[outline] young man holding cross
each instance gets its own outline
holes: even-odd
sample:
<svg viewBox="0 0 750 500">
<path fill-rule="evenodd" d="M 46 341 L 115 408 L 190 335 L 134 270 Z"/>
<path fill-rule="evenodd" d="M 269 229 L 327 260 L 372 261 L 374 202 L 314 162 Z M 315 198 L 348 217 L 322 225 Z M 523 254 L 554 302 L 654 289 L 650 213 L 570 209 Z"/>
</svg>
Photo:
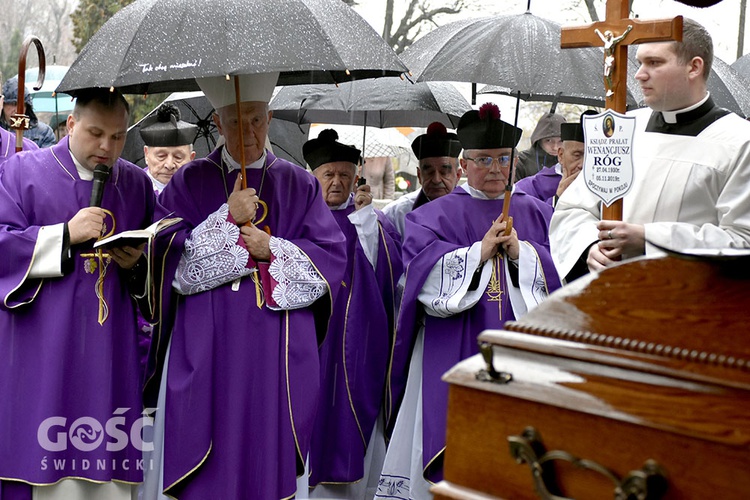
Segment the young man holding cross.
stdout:
<svg viewBox="0 0 750 500">
<path fill-rule="evenodd" d="M 713 58 L 712 40 L 704 27 L 685 18 L 682 42 L 661 42 L 640 45 L 636 55 L 641 65 L 636 75 L 648 107 L 634 112 L 636 119 L 634 142 L 634 185 L 625 196 L 623 221 L 600 220 L 600 202 L 586 187 L 582 179 L 575 181 L 559 200 L 550 227 L 551 250 L 560 275 L 570 281 L 589 271 L 597 271 L 614 264 L 618 257 L 627 258 L 653 253 L 656 249 L 647 242 L 674 249 L 721 248 L 750 248 L 750 192 L 746 187 L 750 173 L 750 123 L 734 114 L 715 105 L 708 92 L 706 84 Z"/>
</svg>

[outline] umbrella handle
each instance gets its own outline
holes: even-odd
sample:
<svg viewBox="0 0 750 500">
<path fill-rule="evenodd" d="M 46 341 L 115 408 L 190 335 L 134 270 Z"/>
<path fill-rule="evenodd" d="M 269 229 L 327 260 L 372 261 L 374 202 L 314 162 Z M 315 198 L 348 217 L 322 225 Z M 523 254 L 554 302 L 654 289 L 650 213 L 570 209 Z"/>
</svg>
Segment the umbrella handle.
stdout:
<svg viewBox="0 0 750 500">
<path fill-rule="evenodd" d="M 503 218 L 507 223 L 504 233 L 505 237 L 511 234 L 513 227 L 513 218 L 509 214 L 509 210 L 511 198 L 511 192 L 507 189 L 505 195 L 503 202 L 503 210 L 502 212 Z"/>
</svg>

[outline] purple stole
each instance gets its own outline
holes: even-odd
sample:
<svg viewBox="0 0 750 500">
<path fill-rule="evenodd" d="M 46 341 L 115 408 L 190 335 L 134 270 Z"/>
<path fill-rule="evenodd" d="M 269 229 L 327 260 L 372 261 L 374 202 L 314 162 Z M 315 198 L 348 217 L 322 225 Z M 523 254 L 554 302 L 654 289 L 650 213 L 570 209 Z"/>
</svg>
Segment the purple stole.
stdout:
<svg viewBox="0 0 750 500">
<path fill-rule="evenodd" d="M 185 220 L 157 239 L 159 260 L 164 258 L 160 278 L 165 298 L 162 303 L 163 319 L 153 333 L 151 367 L 161 368 L 171 334 L 165 414 L 164 484 L 168 494 L 184 499 L 227 498 L 289 498 L 296 492 L 296 478 L 309 451 L 309 443 L 318 400 L 320 377 L 318 342 L 323 339 L 331 309 L 331 299 L 338 292 L 346 263 L 344 238 L 322 197 L 319 183 L 310 173 L 267 152 L 265 179 L 262 169 L 247 169 L 248 185 L 259 191 L 260 198 L 268 207 L 268 213 L 259 212 L 258 227 L 298 245 L 327 280 L 329 292 L 311 307 L 276 312 L 265 305 L 258 307 L 254 283 L 247 277 L 235 291 L 230 283 L 186 297 L 169 292 L 184 242 L 190 231 L 226 202 L 239 171 L 228 172 L 222 165 L 220 149 L 179 169 L 158 198 L 163 206 Z M 159 369 L 147 382 L 147 396 L 159 387 Z"/>
<path fill-rule="evenodd" d="M 395 420 L 395 411 L 405 388 L 411 352 L 422 318 L 425 324 L 422 390 L 423 444 L 423 456 L 426 478 L 435 483 L 442 478 L 442 456 L 445 444 L 448 385 L 441 381 L 441 376 L 459 361 L 478 353 L 477 335 L 486 329 L 499 328 L 507 321 L 515 319 L 509 299 L 508 288 L 513 285 L 505 283 L 504 270 L 499 268 L 499 276 L 503 291 L 500 302 L 490 301 L 487 294 L 471 309 L 446 318 L 437 318 L 425 314 L 417 299 L 430 271 L 442 256 L 451 251 L 468 246 L 481 240 L 495 218 L 502 213 L 503 200 L 485 200 L 473 198 L 460 186 L 450 194 L 439 198 L 407 215 L 403 255 L 406 271 L 406 281 L 397 328 L 390 382 L 391 408 L 389 419 Z M 549 252 L 548 225 L 552 212 L 552 207 L 523 193 L 514 193 L 510 210 L 519 239 L 531 243 L 541 259 L 549 293 L 559 287 L 560 283 Z"/>
<path fill-rule="evenodd" d="M 310 487 L 322 483 L 352 483 L 364 477 L 364 456 L 382 404 L 391 344 L 395 331 L 395 295 L 396 283 L 402 272 L 400 235 L 387 217 L 377 209 L 380 237 L 376 272 L 371 266 L 359 242 L 356 228 L 347 218 L 354 210 L 353 202 L 345 209 L 331 211 L 347 240 L 347 259 L 345 283 L 335 302 L 326 339 L 320 349 L 322 374 L 320 403 L 311 444 L 310 457 Z"/>
<path fill-rule="evenodd" d="M 135 308 L 127 287 L 127 274 L 113 262 L 108 265 L 102 290 L 108 306 L 108 319 L 98 324 L 99 301 L 95 292 L 101 262 L 81 254 L 91 254 L 93 240 L 73 247 L 71 269 L 62 277 L 27 279 L 40 227 L 69 221 L 81 208 L 88 206 L 93 183 L 80 180 L 65 139 L 53 147 L 10 157 L 3 165 L 0 186 L 0 247 L 3 257 L 0 266 L 0 290 L 4 301 L 0 315 L 0 402 L 0 478 L 17 479 L 36 484 L 51 484 L 65 477 L 80 477 L 100 481 L 141 482 L 143 469 L 141 443 L 131 439 L 138 434 L 142 406 L 139 374 Z M 106 219 L 107 228 L 119 231 L 149 226 L 156 200 L 148 178 L 134 165 L 121 159 L 115 163 L 103 193 L 102 206 L 114 215 Z"/>
</svg>

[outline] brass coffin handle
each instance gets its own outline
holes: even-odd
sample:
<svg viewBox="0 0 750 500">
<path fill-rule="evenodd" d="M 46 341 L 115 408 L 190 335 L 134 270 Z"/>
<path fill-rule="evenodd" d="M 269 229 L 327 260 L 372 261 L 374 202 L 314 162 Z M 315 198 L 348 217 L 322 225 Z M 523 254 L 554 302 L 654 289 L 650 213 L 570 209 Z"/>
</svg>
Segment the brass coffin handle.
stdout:
<svg viewBox="0 0 750 500">
<path fill-rule="evenodd" d="M 610 470 L 594 461 L 578 458 L 565 451 L 557 450 L 546 452 L 539 433 L 532 427 L 527 427 L 520 436 L 507 436 L 511 455 L 519 464 L 527 463 L 531 471 L 536 491 L 541 500 L 573 500 L 566 497 L 561 496 L 555 482 L 554 471 L 551 465 L 553 460 L 563 460 L 581 468 L 597 472 L 610 479 L 614 484 L 613 496 L 614 500 L 658 500 L 665 494 L 668 484 L 665 472 L 659 464 L 652 460 L 647 460 L 641 469 L 630 471 L 625 478 L 621 480 Z"/>
</svg>

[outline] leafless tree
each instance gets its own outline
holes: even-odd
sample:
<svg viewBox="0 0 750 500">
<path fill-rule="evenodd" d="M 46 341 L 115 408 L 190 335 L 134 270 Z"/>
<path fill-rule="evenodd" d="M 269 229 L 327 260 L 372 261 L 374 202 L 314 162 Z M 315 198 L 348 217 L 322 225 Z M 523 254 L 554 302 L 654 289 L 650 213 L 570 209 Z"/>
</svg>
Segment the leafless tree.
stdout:
<svg viewBox="0 0 750 500">
<path fill-rule="evenodd" d="M 70 41 L 71 35 L 71 25 L 69 16 L 75 6 L 76 0 L 0 0 L 0 10 L 3 14 L 0 24 L 0 29 L 5 36 L 0 40 L 0 68 L 3 72 L 3 77 L 7 78 L 16 74 L 20 47 L 23 40 L 30 35 L 36 35 L 41 41 L 44 46 L 48 64 L 71 64 L 75 57 L 75 50 Z M 28 66 L 32 67 L 38 64 L 36 59 L 35 50 L 29 55 Z"/>
<path fill-rule="evenodd" d="M 435 5 L 429 0 L 412 0 L 398 2 L 399 6 L 406 5 L 406 10 L 397 25 L 394 21 L 396 13 L 394 9 L 396 4 L 395 0 L 387 0 L 386 5 L 384 26 L 382 36 L 396 52 L 400 53 L 421 35 L 425 30 L 429 30 L 438 25 L 438 19 L 442 16 L 456 14 L 466 7 L 466 0 L 452 0 Z"/>
</svg>

